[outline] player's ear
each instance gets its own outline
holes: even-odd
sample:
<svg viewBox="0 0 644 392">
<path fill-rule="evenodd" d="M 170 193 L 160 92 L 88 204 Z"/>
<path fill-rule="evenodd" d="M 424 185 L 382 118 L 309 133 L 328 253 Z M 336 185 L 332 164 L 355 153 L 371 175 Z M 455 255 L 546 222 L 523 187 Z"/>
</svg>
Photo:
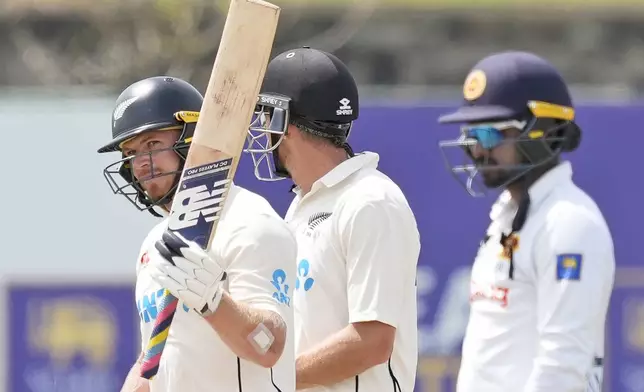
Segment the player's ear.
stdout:
<svg viewBox="0 0 644 392">
<path fill-rule="evenodd" d="M 290 123 L 286 129 L 285 133 L 285 137 L 289 137 L 294 135 L 292 134 L 299 132 L 300 130 L 294 124 Z"/>
<path fill-rule="evenodd" d="M 289 124 L 284 133 L 282 137 L 283 138 L 282 143 L 287 140 L 292 140 L 299 137 L 299 132 L 302 132 L 293 124 Z"/>
</svg>

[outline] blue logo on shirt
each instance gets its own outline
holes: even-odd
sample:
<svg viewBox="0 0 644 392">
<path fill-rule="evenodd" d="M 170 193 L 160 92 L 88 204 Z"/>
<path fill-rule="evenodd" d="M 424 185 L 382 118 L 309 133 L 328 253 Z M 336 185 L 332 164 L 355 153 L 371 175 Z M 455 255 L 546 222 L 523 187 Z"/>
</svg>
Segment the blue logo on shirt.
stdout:
<svg viewBox="0 0 644 392">
<path fill-rule="evenodd" d="M 582 254 L 558 254 L 557 257 L 557 280 L 580 280 L 582 263 Z"/>
<path fill-rule="evenodd" d="M 310 265 L 308 260 L 303 259 L 298 263 L 296 286 L 296 290 L 300 289 L 301 285 L 304 291 L 309 291 L 312 287 L 315 280 L 311 277 L 309 277 L 310 269 Z"/>
<path fill-rule="evenodd" d="M 158 313 L 157 304 L 162 298 L 164 293 L 164 289 L 160 289 L 155 291 L 144 294 L 141 298 L 136 301 L 137 307 L 138 312 L 141 319 L 144 323 L 148 323 L 156 319 Z M 188 312 L 190 310 L 184 303 L 183 306 L 184 311 Z"/>
<path fill-rule="evenodd" d="M 285 271 L 281 269 L 277 269 L 273 272 L 271 284 L 272 283 L 276 290 L 272 296 L 279 302 L 290 306 L 289 286 L 286 282 L 287 277 Z"/>
</svg>

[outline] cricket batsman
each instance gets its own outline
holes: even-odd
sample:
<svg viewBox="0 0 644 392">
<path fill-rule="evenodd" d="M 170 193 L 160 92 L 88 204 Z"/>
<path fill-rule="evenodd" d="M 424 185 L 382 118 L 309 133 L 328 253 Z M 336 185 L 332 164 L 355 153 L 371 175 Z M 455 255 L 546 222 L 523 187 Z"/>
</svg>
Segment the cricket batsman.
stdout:
<svg viewBox="0 0 644 392">
<path fill-rule="evenodd" d="M 476 255 L 472 269 L 470 293 L 471 310 L 462 350 L 462 360 L 457 383 L 457 392 L 600 392 L 603 378 L 606 316 L 614 280 L 615 262 L 612 236 L 600 209 L 591 197 L 574 183 L 572 164 L 560 158 L 562 153 L 575 151 L 580 144 L 581 130 L 575 121 L 575 111 L 567 86 L 562 77 L 550 63 L 534 54 L 523 52 L 503 52 L 490 55 L 477 63 L 467 77 L 463 89 L 464 103 L 457 111 L 440 117 L 439 123 L 461 123 L 459 139 L 440 143 L 454 177 L 465 176 L 465 188 L 474 196 L 481 193 L 475 184 L 483 183 L 480 189 L 493 188 L 503 190 L 490 211 L 491 223 Z M 450 157 L 452 149 L 467 160 L 466 164 L 452 164 Z"/>
<path fill-rule="evenodd" d="M 139 362 L 134 365 L 121 391 L 184 392 L 288 392 L 295 391 L 293 308 L 290 298 L 295 275 L 296 241 L 288 227 L 263 197 L 232 184 L 210 252 L 205 252 L 195 243 L 167 230 L 168 215 L 195 128 L 203 98 L 193 86 L 177 78 L 158 76 L 138 81 L 125 89 L 117 99 L 112 120 L 112 140 L 99 149 L 99 153 L 116 152 L 121 156 L 119 160 L 105 168 L 104 173 L 114 192 L 126 197 L 137 208 L 162 218 L 143 241 L 136 265 L 136 300 L 140 318 L 141 337 L 144 350 L 150 338 L 159 303 L 167 288 L 179 301 L 157 375 L 149 382 L 139 376 Z"/>
<path fill-rule="evenodd" d="M 378 170 L 379 155 L 371 152 L 354 153 L 347 141 L 353 122 L 359 115 L 359 99 L 357 86 L 346 65 L 333 55 L 319 50 L 303 47 L 281 53 L 269 63 L 258 101 L 257 121 L 250 129 L 248 150 L 255 163 L 257 178 L 266 180 L 293 179 L 295 196 L 285 218 L 297 238 L 298 250 L 294 298 L 295 314 L 297 389 L 309 392 L 347 392 L 414 391 L 418 352 L 417 343 L 416 271 L 420 248 L 419 235 L 414 215 L 401 189 L 389 178 Z"/>
</svg>

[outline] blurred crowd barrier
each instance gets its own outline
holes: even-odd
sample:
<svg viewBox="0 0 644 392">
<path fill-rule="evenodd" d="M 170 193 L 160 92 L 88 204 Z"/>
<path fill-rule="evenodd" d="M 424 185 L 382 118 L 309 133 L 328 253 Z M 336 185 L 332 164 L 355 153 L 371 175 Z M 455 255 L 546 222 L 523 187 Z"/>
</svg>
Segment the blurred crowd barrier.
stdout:
<svg viewBox="0 0 644 392">
<path fill-rule="evenodd" d="M 156 219 L 134 209 L 124 197 L 112 195 L 101 171 L 118 156 L 96 155 L 96 149 L 110 137 L 110 118 L 114 96 L 94 89 L 77 92 L 66 89 L 38 93 L 0 90 L 0 115 L 3 119 L 3 132 L 11 132 L 18 137 L 0 156 L 4 182 L 11 190 L 0 192 L 4 222 L 11 222 L 0 229 L 3 253 L 0 259 L 0 392 L 116 392 L 140 349 L 138 319 L 156 311 L 155 298 L 135 304 L 133 284 L 139 246 Z M 429 103 L 417 104 L 366 104 L 351 134 L 353 148 L 380 152 L 380 168 L 402 186 L 417 217 L 422 243 L 418 277 L 420 359 L 416 392 L 452 392 L 459 364 L 459 354 L 468 315 L 470 265 L 489 220 L 488 214 L 493 198 L 472 199 L 446 170 L 436 143 L 459 133 L 455 127 L 437 125 L 436 117 L 450 108 Z M 585 133 L 580 149 L 569 157 L 574 165 L 574 179 L 596 199 L 606 216 L 614 238 L 618 268 L 608 323 L 605 392 L 642 392 L 644 383 L 644 270 L 641 234 L 642 208 L 641 151 L 644 135 L 636 124 L 644 123 L 644 105 L 582 105 L 578 110 L 578 121 Z M 281 215 L 291 201 L 290 182 L 262 183 L 254 178 L 249 157 L 243 156 L 235 182 L 267 197 Z"/>
<path fill-rule="evenodd" d="M 456 96 L 449 86 L 460 84 L 469 68 L 481 57 L 492 51 L 511 49 L 532 50 L 552 60 L 586 100 L 629 100 L 640 96 L 644 87 L 643 59 L 644 55 L 644 2 L 636 0 L 567 0 L 563 1 L 493 0 L 275 0 L 283 9 L 275 48 L 276 52 L 305 44 L 336 53 L 353 68 L 359 82 L 371 96 L 394 98 Z M 150 73 L 171 73 L 205 86 L 211 70 L 228 4 L 226 0 L 30 0 L 3 0 L 0 4 L 0 50 L 3 54 L 3 67 L 0 71 L 0 85 L 102 85 L 122 87 L 137 78 Z"/>
</svg>

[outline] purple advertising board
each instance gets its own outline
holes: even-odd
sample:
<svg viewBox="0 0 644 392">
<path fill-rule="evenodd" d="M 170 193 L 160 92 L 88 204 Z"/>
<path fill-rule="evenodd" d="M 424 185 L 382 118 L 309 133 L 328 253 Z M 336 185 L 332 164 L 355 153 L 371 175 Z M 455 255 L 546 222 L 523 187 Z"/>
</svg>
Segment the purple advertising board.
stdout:
<svg viewBox="0 0 644 392">
<path fill-rule="evenodd" d="M 7 332 L 7 377 L 5 381 L 6 392 L 114 392 L 120 390 L 123 380 L 137 357 L 139 350 L 138 339 L 138 316 L 134 302 L 134 289 L 130 281 L 121 284 L 81 283 L 56 283 L 33 282 L 29 283 L 11 283 L 7 285 L 6 300 L 8 319 Z"/>
<path fill-rule="evenodd" d="M 422 239 L 422 248 L 418 274 L 420 359 L 417 392 L 452 392 L 459 363 L 459 354 L 468 313 L 469 269 L 483 233 L 489 222 L 488 214 L 493 197 L 475 199 L 469 196 L 447 171 L 437 144 L 439 140 L 457 137 L 457 126 L 441 126 L 436 123 L 437 116 L 448 111 L 450 107 L 369 105 L 364 107 L 351 135 L 351 144 L 357 151 L 368 150 L 380 153 L 380 168 L 402 187 L 416 215 Z M 597 202 L 603 211 L 614 237 L 619 272 L 617 277 L 610 311 L 607 347 L 605 392 L 644 392 L 644 266 L 642 258 L 641 223 L 644 218 L 642 159 L 638 157 L 644 144 L 644 133 L 639 128 L 644 122 L 644 106 L 584 106 L 577 109 L 577 118 L 584 132 L 580 149 L 564 158 L 572 160 L 575 179 Z M 237 182 L 266 196 L 280 213 L 284 214 L 292 196 L 289 192 L 291 182 L 261 183 L 254 179 L 249 158 L 245 157 L 239 169 Z"/>
</svg>

